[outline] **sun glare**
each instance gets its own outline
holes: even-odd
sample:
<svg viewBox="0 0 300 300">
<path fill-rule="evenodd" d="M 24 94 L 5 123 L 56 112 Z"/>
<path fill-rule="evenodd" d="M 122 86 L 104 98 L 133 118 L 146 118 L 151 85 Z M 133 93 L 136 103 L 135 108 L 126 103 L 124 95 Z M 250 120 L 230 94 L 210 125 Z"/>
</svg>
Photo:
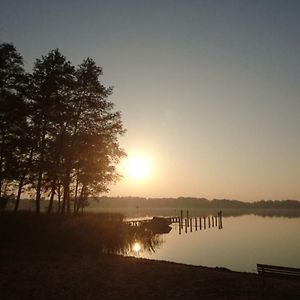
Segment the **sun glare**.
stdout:
<svg viewBox="0 0 300 300">
<path fill-rule="evenodd" d="M 127 166 L 127 175 L 131 178 L 137 180 L 143 179 L 149 175 L 150 171 L 150 165 L 149 160 L 142 156 L 133 156 L 128 159 Z"/>
<path fill-rule="evenodd" d="M 141 249 L 141 244 L 139 242 L 135 242 L 132 247 L 133 251 L 138 253 Z"/>
</svg>

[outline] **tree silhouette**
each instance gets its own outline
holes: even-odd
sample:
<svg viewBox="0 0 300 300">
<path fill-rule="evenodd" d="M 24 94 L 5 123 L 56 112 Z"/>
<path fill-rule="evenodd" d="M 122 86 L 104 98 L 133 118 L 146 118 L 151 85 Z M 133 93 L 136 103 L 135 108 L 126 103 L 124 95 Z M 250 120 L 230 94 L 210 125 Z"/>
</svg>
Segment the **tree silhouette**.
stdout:
<svg viewBox="0 0 300 300">
<path fill-rule="evenodd" d="M 0 105 L 1 109 L 0 114 L 0 185 L 0 195 L 1 199 L 13 196 L 15 185 L 18 180 L 20 180 L 24 151 L 24 147 L 25 137 L 24 132 L 27 126 L 26 119 L 26 110 L 25 95 L 27 79 L 23 67 L 23 59 L 12 44 L 4 43 L 0 45 Z"/>
<path fill-rule="evenodd" d="M 108 183 L 117 179 L 118 175 L 114 166 L 125 153 L 119 146 L 117 137 L 124 133 L 120 112 L 113 112 L 114 104 L 106 99 L 112 92 L 112 88 L 106 88 L 99 82 L 99 77 L 102 73 L 102 69 L 96 65 L 92 59 L 86 58 L 76 71 L 76 91 L 74 99 L 74 105 L 73 118 L 68 132 L 70 136 L 69 143 L 66 153 L 64 184 L 68 184 L 72 176 L 76 178 L 75 189 L 75 208 L 82 207 L 84 200 L 89 194 L 106 192 Z M 69 195 L 63 194 L 65 199 L 63 203 L 69 203 Z M 80 190 L 80 196 L 77 204 L 77 193 L 79 188 Z M 64 191 L 68 192 L 68 189 L 64 187 Z"/>
<path fill-rule="evenodd" d="M 30 192 L 35 191 L 36 213 L 40 213 L 42 196 L 49 199 L 48 213 L 52 212 L 55 199 L 59 201 L 58 210 L 62 214 L 71 212 L 71 201 L 74 201 L 72 209 L 76 212 L 86 204 L 88 195 L 96 195 L 108 191 L 108 185 L 119 178 L 115 166 L 125 154 L 118 144 L 118 137 L 125 132 L 121 119 L 121 113 L 114 110 L 114 104 L 107 99 L 112 93 L 112 87 L 106 88 L 99 80 L 102 70 L 91 58 L 85 59 L 77 69 L 56 49 L 51 51 L 45 56 L 35 61 L 32 74 L 25 74 L 23 67 L 23 60 L 12 44 L 1 44 L 0 49 L 0 99 L 1 103 L 0 118 L 1 131 L 0 144 L 0 169 L 1 197 L 7 195 L 16 196 L 15 212 L 18 210 L 21 195 L 25 185 Z"/>
<path fill-rule="evenodd" d="M 52 185 L 55 185 L 57 175 L 53 173 L 53 165 L 59 168 L 59 160 L 60 145 L 58 139 L 62 139 L 63 132 L 68 125 L 68 94 L 66 90 L 70 89 L 74 83 L 74 68 L 59 51 L 58 48 L 49 52 L 48 55 L 36 60 L 33 71 L 31 84 L 32 90 L 32 95 L 31 99 L 33 109 L 31 118 L 36 134 L 37 151 L 36 154 L 36 171 L 34 180 L 34 184 L 36 188 L 36 211 L 40 212 L 40 201 L 45 177 L 48 172 L 48 179 L 53 181 Z M 48 150 L 53 156 L 45 156 Z"/>
</svg>

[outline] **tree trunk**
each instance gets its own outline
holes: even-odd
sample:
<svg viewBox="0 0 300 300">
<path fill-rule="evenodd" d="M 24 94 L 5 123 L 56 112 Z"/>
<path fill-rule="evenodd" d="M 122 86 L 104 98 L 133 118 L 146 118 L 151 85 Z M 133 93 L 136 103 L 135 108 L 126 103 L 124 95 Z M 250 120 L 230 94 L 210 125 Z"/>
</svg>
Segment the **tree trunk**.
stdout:
<svg viewBox="0 0 300 300">
<path fill-rule="evenodd" d="M 83 210 L 83 203 L 84 191 L 85 187 L 86 186 L 82 185 L 81 192 L 80 191 L 79 201 L 77 207 L 77 214 L 79 211 L 81 207 L 82 212 Z"/>
<path fill-rule="evenodd" d="M 4 153 L 5 137 L 3 130 L 1 135 L 2 137 L 1 149 L 0 154 L 0 197 L 2 197 L 3 178 L 3 174 L 2 176 L 3 170 Z"/>
<path fill-rule="evenodd" d="M 14 209 L 14 213 L 16 214 L 19 208 L 20 201 L 21 199 L 22 189 L 24 185 L 24 183 L 26 176 L 28 173 L 32 159 L 34 150 L 34 146 L 32 146 L 30 150 L 30 154 L 24 170 L 23 171 L 22 175 L 19 182 L 18 191 L 16 202 Z"/>
<path fill-rule="evenodd" d="M 49 202 L 48 211 L 49 215 L 52 211 L 53 205 L 54 195 L 55 197 L 56 183 L 56 177 L 55 177 L 52 182 L 51 190 L 51 194 Z"/>
<path fill-rule="evenodd" d="M 58 205 L 57 212 L 59 215 L 61 208 L 61 188 L 60 184 L 59 184 L 57 192 L 58 192 Z"/>
<path fill-rule="evenodd" d="M 20 180 L 19 183 L 18 187 L 18 191 L 17 195 L 16 202 L 13 213 L 16 214 L 19 208 L 20 200 L 23 186 L 24 186 L 25 175 L 23 175 Z"/>
<path fill-rule="evenodd" d="M 78 187 L 79 183 L 78 179 L 78 175 L 76 179 L 75 193 L 74 198 L 74 202 L 73 213 L 75 214 L 77 211 L 77 201 Z"/>
<path fill-rule="evenodd" d="M 64 190 L 63 197 L 62 208 L 61 212 L 63 215 L 66 211 L 67 209 L 67 213 L 70 213 L 70 178 L 69 171 L 67 171 L 64 179 L 63 186 Z"/>
<path fill-rule="evenodd" d="M 43 170 L 44 158 L 45 144 L 46 126 L 46 121 L 44 118 L 44 122 L 42 132 L 41 146 L 40 153 L 40 157 L 38 175 L 38 179 L 36 197 L 36 212 L 37 214 L 40 213 L 40 206 L 41 190 L 42 184 Z"/>
</svg>

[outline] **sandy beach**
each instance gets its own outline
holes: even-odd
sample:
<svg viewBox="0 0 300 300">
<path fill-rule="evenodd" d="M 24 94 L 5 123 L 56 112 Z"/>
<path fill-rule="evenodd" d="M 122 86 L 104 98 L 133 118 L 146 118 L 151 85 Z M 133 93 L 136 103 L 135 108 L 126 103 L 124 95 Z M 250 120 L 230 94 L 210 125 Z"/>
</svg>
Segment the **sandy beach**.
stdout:
<svg viewBox="0 0 300 300">
<path fill-rule="evenodd" d="M 160 261 L 142 259 L 112 255 L 91 256 L 83 254 L 69 256 L 65 255 L 25 253 L 20 249 L 19 253 L 7 252 L 2 251 L 0 262 L 0 300 L 13 300 L 26 299 L 30 300 L 55 299 L 136 299 L 300 299 L 300 282 L 296 280 L 277 279 L 267 278 L 265 286 L 262 279 L 257 274 L 235 272 L 220 268 L 207 268 Z"/>
</svg>

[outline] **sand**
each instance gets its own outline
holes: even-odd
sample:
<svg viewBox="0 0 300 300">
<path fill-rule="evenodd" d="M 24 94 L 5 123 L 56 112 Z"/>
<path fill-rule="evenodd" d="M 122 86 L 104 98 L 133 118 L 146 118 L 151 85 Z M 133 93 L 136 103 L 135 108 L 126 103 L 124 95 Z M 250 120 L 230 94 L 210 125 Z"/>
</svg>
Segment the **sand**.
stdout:
<svg viewBox="0 0 300 300">
<path fill-rule="evenodd" d="M 206 268 L 167 262 L 112 255 L 91 256 L 83 253 L 70 256 L 66 255 L 57 255 L 53 253 L 23 253 L 21 248 L 15 253 L 2 249 L 0 261 L 0 299 L 10 300 L 27 299 L 33 300 L 54 299 L 58 300 L 63 299 L 81 300 L 94 299 L 300 299 L 300 280 L 291 280 L 267 278 L 265 285 L 262 278 L 256 274 L 235 272 L 220 268 Z"/>
</svg>

